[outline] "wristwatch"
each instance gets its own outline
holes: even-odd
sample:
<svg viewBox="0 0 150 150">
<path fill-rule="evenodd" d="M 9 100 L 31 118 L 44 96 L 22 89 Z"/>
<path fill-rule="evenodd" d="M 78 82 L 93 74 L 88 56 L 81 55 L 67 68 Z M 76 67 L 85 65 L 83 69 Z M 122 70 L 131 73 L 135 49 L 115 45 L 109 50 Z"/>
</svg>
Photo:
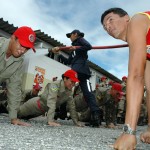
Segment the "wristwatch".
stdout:
<svg viewBox="0 0 150 150">
<path fill-rule="evenodd" d="M 136 130 L 132 130 L 129 124 L 125 124 L 123 127 L 123 129 L 124 133 L 132 135 L 136 135 Z"/>
</svg>

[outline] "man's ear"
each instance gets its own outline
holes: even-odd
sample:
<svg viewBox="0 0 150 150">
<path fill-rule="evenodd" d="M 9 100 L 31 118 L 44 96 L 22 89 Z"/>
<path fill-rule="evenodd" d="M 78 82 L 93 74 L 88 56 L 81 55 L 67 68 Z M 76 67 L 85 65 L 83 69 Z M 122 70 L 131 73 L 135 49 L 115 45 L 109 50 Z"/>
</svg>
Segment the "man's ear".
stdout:
<svg viewBox="0 0 150 150">
<path fill-rule="evenodd" d="M 11 38 L 12 40 L 16 40 L 16 39 L 15 35 L 12 35 Z"/>
<path fill-rule="evenodd" d="M 130 19 L 129 15 L 125 15 L 124 17 L 127 23 L 128 21 L 129 23 Z"/>
<path fill-rule="evenodd" d="M 66 81 L 68 79 L 64 76 L 63 80 Z"/>
</svg>

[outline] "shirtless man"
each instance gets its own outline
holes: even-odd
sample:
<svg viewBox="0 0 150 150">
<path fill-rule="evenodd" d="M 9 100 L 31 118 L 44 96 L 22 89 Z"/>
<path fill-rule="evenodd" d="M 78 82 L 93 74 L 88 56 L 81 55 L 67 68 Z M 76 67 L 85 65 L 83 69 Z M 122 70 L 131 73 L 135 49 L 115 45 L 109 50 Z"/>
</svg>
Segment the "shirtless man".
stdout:
<svg viewBox="0 0 150 150">
<path fill-rule="evenodd" d="M 136 134 L 136 128 L 140 110 L 140 108 L 142 100 L 144 88 L 144 81 L 146 86 L 147 92 L 147 98 L 148 120 L 148 126 L 147 131 L 141 134 L 141 140 L 146 143 L 150 143 L 150 74 L 150 19 L 150 11 L 148 12 L 140 13 L 136 14 L 130 19 L 129 14 L 128 16 L 127 12 L 120 8 L 109 8 L 111 9 L 105 11 L 102 15 L 101 18 L 101 22 L 104 28 L 110 36 L 114 37 L 115 39 L 119 39 L 124 41 L 128 43 L 129 47 L 129 63 L 127 89 L 127 93 L 126 100 L 127 98 L 126 116 L 125 120 L 124 131 L 120 136 L 115 142 L 113 146 L 114 149 L 124 150 L 135 149 L 137 143 Z"/>
</svg>

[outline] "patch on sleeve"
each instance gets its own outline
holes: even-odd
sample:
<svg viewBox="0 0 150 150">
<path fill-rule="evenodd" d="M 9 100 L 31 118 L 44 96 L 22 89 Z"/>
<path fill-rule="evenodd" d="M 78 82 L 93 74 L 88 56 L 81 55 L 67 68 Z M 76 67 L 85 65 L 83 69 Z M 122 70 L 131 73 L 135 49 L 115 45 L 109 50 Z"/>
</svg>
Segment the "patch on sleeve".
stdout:
<svg viewBox="0 0 150 150">
<path fill-rule="evenodd" d="M 59 91 L 57 90 L 59 89 L 58 86 L 56 84 L 52 84 L 50 87 L 53 92 Z"/>
</svg>

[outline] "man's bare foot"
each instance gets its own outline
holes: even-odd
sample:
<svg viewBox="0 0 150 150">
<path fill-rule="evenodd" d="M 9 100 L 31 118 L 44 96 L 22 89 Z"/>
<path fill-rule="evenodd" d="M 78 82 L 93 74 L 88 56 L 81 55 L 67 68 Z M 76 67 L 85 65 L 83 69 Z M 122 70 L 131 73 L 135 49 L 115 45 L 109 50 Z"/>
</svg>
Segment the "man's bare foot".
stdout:
<svg viewBox="0 0 150 150">
<path fill-rule="evenodd" d="M 145 143 L 150 144 L 150 129 L 148 129 L 148 130 L 142 133 L 141 133 L 140 137 L 141 141 Z"/>
</svg>

